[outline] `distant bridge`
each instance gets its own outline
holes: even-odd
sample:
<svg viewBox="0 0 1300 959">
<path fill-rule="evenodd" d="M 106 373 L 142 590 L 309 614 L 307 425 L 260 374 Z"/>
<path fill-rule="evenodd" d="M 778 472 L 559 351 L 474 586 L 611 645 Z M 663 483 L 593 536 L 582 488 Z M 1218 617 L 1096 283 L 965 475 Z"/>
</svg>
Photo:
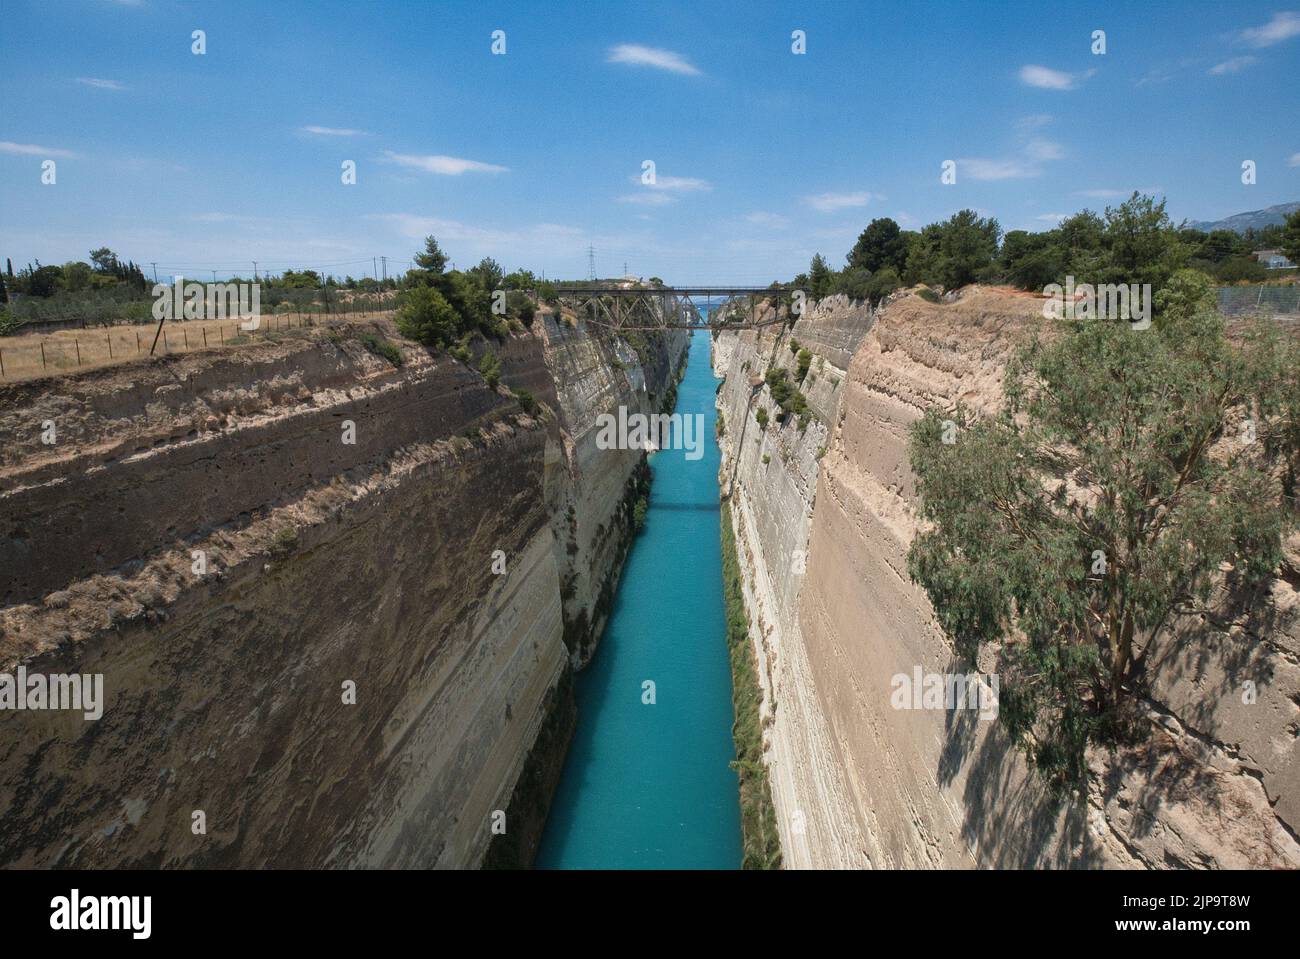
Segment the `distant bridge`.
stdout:
<svg viewBox="0 0 1300 959">
<path fill-rule="evenodd" d="M 565 285 L 557 289 L 558 298 L 587 321 L 618 330 L 656 330 L 673 328 L 719 330 L 754 329 L 784 322 L 774 314 L 766 320 L 758 320 L 757 304 L 761 300 L 792 300 L 794 291 L 764 287 L 716 286 L 647 287 L 643 286 L 587 286 Z M 698 299 L 710 300 L 715 297 L 732 304 L 726 311 L 713 311 L 707 302 L 702 313 Z M 748 310 L 736 310 L 734 300 L 747 299 Z M 535 290 L 531 294 L 536 301 L 538 294 Z"/>
</svg>

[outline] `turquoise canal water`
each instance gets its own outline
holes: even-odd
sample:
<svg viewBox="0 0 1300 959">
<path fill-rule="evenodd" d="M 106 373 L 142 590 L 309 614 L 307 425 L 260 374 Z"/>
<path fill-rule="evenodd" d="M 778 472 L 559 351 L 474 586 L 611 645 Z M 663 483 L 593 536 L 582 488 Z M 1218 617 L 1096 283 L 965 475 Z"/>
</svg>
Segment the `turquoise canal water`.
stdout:
<svg viewBox="0 0 1300 959">
<path fill-rule="evenodd" d="M 630 550 L 608 623 L 593 660 L 577 677 L 577 727 L 540 847 L 538 868 L 739 868 L 742 856 L 737 777 L 729 765 L 733 759 L 731 685 L 722 594 L 718 485 L 719 453 L 715 438 L 714 379 L 710 370 L 710 335 L 696 332 L 691 340 L 685 377 L 679 387 L 676 413 L 703 415 L 704 454 L 688 461 L 685 450 L 666 448 L 650 456 L 653 479 L 646 524 Z M 655 705 L 642 704 L 644 681 L 655 682 Z"/>
</svg>

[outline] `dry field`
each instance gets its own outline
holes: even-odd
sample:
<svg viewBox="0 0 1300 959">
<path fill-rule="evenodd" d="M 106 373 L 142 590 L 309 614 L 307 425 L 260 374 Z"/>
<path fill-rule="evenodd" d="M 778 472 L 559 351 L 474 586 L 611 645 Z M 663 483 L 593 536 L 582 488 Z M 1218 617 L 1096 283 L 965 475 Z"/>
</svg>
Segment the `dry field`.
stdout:
<svg viewBox="0 0 1300 959">
<path fill-rule="evenodd" d="M 219 320 L 166 321 L 160 334 L 157 324 L 104 326 L 0 338 L 0 382 L 13 382 L 116 364 L 149 355 L 152 346 L 154 355 L 159 355 L 249 343 L 273 333 L 319 325 L 323 322 L 367 322 L 394 314 L 390 310 L 381 312 L 333 313 L 327 315 L 321 311 L 303 313 L 263 314 L 258 330 L 243 332 L 237 318 Z"/>
</svg>

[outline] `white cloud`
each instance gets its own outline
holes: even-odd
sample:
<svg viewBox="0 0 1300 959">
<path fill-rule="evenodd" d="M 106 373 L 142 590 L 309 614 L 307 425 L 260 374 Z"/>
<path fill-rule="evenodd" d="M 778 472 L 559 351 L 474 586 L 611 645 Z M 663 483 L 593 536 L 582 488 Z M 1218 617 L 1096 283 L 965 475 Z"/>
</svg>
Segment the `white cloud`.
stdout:
<svg viewBox="0 0 1300 959">
<path fill-rule="evenodd" d="M 367 135 L 365 131 L 345 128 L 335 128 L 312 125 L 300 127 L 300 132 L 322 136 L 349 137 L 363 135 Z"/>
<path fill-rule="evenodd" d="M 97 78 L 80 77 L 76 79 L 78 83 L 98 89 L 114 91 L 122 91 L 128 88 L 124 85 L 116 80 Z"/>
<path fill-rule="evenodd" d="M 693 191 L 708 190 L 712 188 L 709 182 L 699 178 L 667 176 L 656 176 L 655 183 L 644 184 L 654 189 L 677 191 Z M 639 182 L 639 177 L 632 178 Z"/>
<path fill-rule="evenodd" d="M 1217 64 L 1209 69 L 1208 74 L 1217 76 L 1236 73 L 1245 68 L 1257 62 L 1257 57 L 1247 55 L 1232 58 Z"/>
<path fill-rule="evenodd" d="M 710 182 L 700 178 L 656 175 L 654 183 L 644 183 L 638 175 L 629 176 L 629 181 L 645 189 L 618 197 L 619 202 L 651 206 L 660 206 L 675 202 L 677 198 L 671 194 L 689 192 L 707 191 L 713 189 Z"/>
<path fill-rule="evenodd" d="M 1016 122 L 1016 128 L 1022 133 L 1029 133 L 1041 128 L 1051 123 L 1054 118 L 1048 114 L 1036 114 L 1024 116 Z"/>
<path fill-rule="evenodd" d="M 1292 11 L 1282 11 L 1274 14 L 1273 18 L 1264 26 L 1242 30 L 1238 36 L 1241 41 L 1258 48 L 1267 47 L 1300 35 L 1300 14 Z"/>
<path fill-rule="evenodd" d="M 617 198 L 619 202 L 648 206 L 661 206 L 676 202 L 676 198 L 667 193 L 646 191 L 639 193 L 622 195 Z"/>
<path fill-rule="evenodd" d="M 779 214 L 771 213 L 763 211 L 757 211 L 749 214 L 745 217 L 746 221 L 759 226 L 780 227 L 786 226 L 789 222 L 788 218 Z"/>
<path fill-rule="evenodd" d="M 1091 198 L 1102 199 L 1110 199 L 1130 196 L 1132 191 L 1112 189 L 1088 189 L 1090 190 L 1077 191 L 1077 195 Z"/>
<path fill-rule="evenodd" d="M 964 175 L 978 181 L 996 181 L 1037 177 L 1042 173 L 1041 164 L 1065 158 L 1065 150 L 1059 143 L 1041 138 L 1033 138 L 1023 145 L 1023 155 L 1000 158 L 989 158 L 971 157 L 958 159 L 957 163 L 959 176 Z"/>
<path fill-rule="evenodd" d="M 819 212 L 828 213 L 837 211 L 841 209 L 863 207 L 873 198 L 873 194 L 865 191 L 847 193 L 825 193 L 805 198 L 806 202 Z"/>
<path fill-rule="evenodd" d="M 1069 214 L 1057 213 L 1040 214 L 1034 219 L 1038 221 L 1058 224 L 1069 216 Z"/>
<path fill-rule="evenodd" d="M 1073 74 L 1038 65 L 1024 65 L 1019 72 L 1019 78 L 1023 84 L 1043 89 L 1064 90 L 1070 90 L 1075 88 L 1079 81 L 1093 75 L 1091 70 L 1081 74 Z"/>
<path fill-rule="evenodd" d="M 686 75 L 701 75 L 701 72 L 677 52 L 634 44 L 619 44 L 610 49 L 607 62 L 649 67 Z"/>
<path fill-rule="evenodd" d="M 509 172 L 507 167 L 443 155 L 415 155 L 399 154 L 392 151 L 385 151 L 386 158 L 393 163 L 435 174 L 457 176 L 470 172 L 496 173 Z"/>
<path fill-rule="evenodd" d="M 1041 170 L 1023 160 L 1011 159 L 961 158 L 957 162 L 959 174 L 981 181 L 994 181 L 1035 177 L 1041 174 Z"/>
<path fill-rule="evenodd" d="M 1051 141 L 1036 139 L 1029 142 L 1026 147 L 1026 153 L 1030 159 L 1037 162 L 1063 159 L 1066 153 L 1060 144 Z"/>
<path fill-rule="evenodd" d="M 1294 154 L 1288 159 L 1288 167 L 1300 167 L 1300 152 Z"/>
<path fill-rule="evenodd" d="M 76 155 L 70 151 L 31 144 L 25 144 L 6 141 L 0 141 L 0 153 L 49 157 L 71 158 Z"/>
</svg>

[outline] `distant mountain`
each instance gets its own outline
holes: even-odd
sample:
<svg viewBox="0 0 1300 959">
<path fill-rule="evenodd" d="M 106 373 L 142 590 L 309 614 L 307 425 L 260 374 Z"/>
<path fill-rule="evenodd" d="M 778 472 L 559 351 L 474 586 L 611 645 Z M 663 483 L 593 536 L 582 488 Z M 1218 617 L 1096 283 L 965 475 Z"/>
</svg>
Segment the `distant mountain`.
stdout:
<svg viewBox="0 0 1300 959">
<path fill-rule="evenodd" d="M 1196 221 L 1185 224 L 1190 228 L 1207 232 L 1218 230 L 1231 230 L 1242 234 L 1249 228 L 1259 229 L 1272 225 L 1281 225 L 1289 214 L 1300 208 L 1300 202 L 1289 202 L 1254 211 L 1237 214 L 1218 221 Z"/>
</svg>

